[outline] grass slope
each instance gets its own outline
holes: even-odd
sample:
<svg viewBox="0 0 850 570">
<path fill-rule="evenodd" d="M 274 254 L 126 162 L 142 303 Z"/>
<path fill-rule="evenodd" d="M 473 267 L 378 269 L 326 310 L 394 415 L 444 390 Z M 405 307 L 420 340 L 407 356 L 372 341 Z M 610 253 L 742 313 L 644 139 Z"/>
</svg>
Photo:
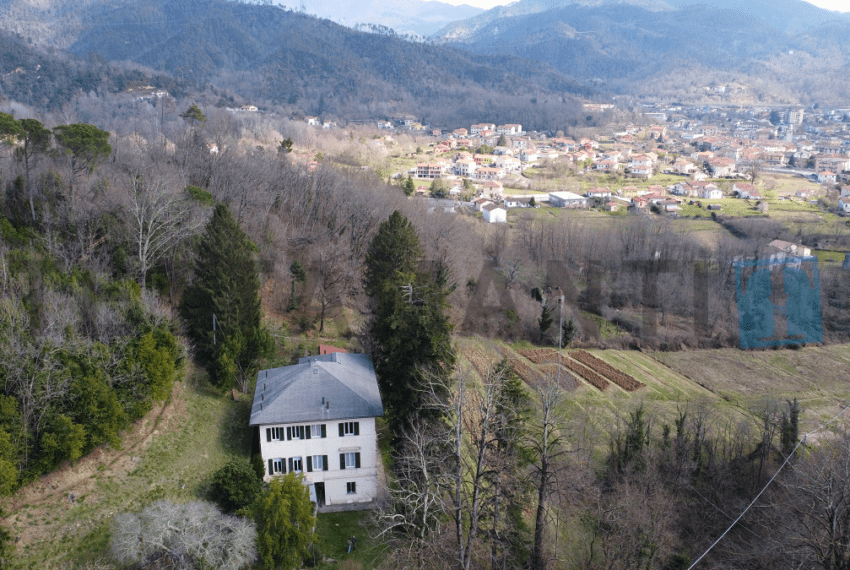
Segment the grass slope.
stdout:
<svg viewBox="0 0 850 570">
<path fill-rule="evenodd" d="M 247 426 L 251 403 L 245 399 L 238 402 L 205 388 L 177 383 L 169 402 L 151 412 L 125 436 L 123 450 L 99 449 L 75 464 L 40 479 L 20 491 L 5 502 L 6 524 L 13 536 L 20 537 L 10 568 L 63 568 L 101 559 L 107 553 L 112 517 L 117 513 L 138 510 L 158 499 L 188 501 L 207 497 L 209 476 L 231 458 L 250 456 L 250 433 Z"/>
</svg>

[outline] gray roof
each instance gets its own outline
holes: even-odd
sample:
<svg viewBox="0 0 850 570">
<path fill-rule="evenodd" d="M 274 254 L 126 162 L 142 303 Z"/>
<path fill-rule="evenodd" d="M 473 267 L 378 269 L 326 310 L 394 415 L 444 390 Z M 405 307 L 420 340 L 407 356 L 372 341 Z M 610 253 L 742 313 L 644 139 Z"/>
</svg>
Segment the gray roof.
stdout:
<svg viewBox="0 0 850 570">
<path fill-rule="evenodd" d="M 311 423 L 329 420 L 383 416 L 383 409 L 374 368 L 368 356 L 362 354 L 333 353 L 302 358 L 297 365 L 259 371 L 249 425 L 264 425 L 290 423 Z"/>
</svg>

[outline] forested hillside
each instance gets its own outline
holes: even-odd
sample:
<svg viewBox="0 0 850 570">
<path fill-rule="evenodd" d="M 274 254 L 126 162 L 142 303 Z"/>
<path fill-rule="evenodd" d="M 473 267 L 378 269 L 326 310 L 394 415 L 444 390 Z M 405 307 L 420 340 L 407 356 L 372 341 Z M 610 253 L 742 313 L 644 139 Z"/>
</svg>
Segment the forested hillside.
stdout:
<svg viewBox="0 0 850 570">
<path fill-rule="evenodd" d="M 86 59 L 134 62 L 130 69 L 146 66 L 149 84 L 182 91 L 190 83 L 200 92 L 209 84 L 232 92 L 259 106 L 280 106 L 306 114 L 355 119 L 371 119 L 409 113 L 430 123 L 445 124 L 485 120 L 496 122 L 520 122 L 530 127 L 549 127 L 553 115 L 567 119 L 576 115 L 575 95 L 587 95 L 591 91 L 567 75 L 548 66 L 512 56 L 488 57 L 450 48 L 411 43 L 395 37 L 356 32 L 331 22 L 269 6 L 249 5 L 221 0 L 149 2 L 117 3 L 96 2 L 60 16 L 69 22 L 68 31 L 53 34 L 54 45 L 68 45 L 72 52 Z M 156 77 L 157 71 L 175 78 L 170 85 Z M 45 11 L 41 16 L 48 22 L 58 15 Z M 16 69 L 3 64 L 0 70 L 4 75 Z M 95 68 L 92 77 L 102 76 Z M 47 105 L 35 99 L 34 105 Z"/>
</svg>

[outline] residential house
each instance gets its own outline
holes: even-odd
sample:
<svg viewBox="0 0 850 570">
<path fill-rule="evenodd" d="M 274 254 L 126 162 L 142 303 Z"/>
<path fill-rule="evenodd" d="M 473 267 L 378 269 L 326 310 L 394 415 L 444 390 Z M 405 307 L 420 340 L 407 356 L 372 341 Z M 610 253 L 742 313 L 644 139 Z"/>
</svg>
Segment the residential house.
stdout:
<svg viewBox="0 0 850 570">
<path fill-rule="evenodd" d="M 501 168 L 508 172 L 512 172 L 521 170 L 521 161 L 513 156 L 505 155 L 497 155 L 494 159 L 494 164 L 497 168 Z"/>
<path fill-rule="evenodd" d="M 496 126 L 496 134 L 501 135 L 522 135 L 523 132 L 520 124 L 507 124 L 503 125 Z"/>
<path fill-rule="evenodd" d="M 377 121 L 377 128 L 380 129 L 392 129 L 393 125 L 391 121 L 379 121 L 381 120 Z"/>
<path fill-rule="evenodd" d="M 840 212 L 846 215 L 850 215 L 850 195 L 842 195 L 838 201 L 838 207 Z"/>
<path fill-rule="evenodd" d="M 630 158 L 628 165 L 630 174 L 633 176 L 647 178 L 651 178 L 653 174 L 653 162 L 651 158 L 645 155 L 635 155 Z"/>
<path fill-rule="evenodd" d="M 504 169 L 496 167 L 481 167 L 476 169 L 474 176 L 476 179 L 487 180 L 491 180 L 504 178 L 506 174 Z"/>
<path fill-rule="evenodd" d="M 620 164 L 614 160 L 607 159 L 609 160 L 603 160 L 598 162 L 593 165 L 594 170 L 608 172 L 612 172 L 620 170 Z"/>
<path fill-rule="evenodd" d="M 433 163 L 421 163 L 416 165 L 416 178 L 428 178 L 432 179 L 441 177 L 443 172 L 443 164 L 441 163 L 431 162 Z"/>
<path fill-rule="evenodd" d="M 521 150 L 520 155 L 520 160 L 524 162 L 533 162 L 539 160 L 540 154 L 536 148 L 532 147 L 528 147 Z"/>
<path fill-rule="evenodd" d="M 674 184 L 671 188 L 670 192 L 675 195 L 682 196 L 695 197 L 698 195 L 698 191 L 695 186 L 688 182 L 682 182 Z"/>
<path fill-rule="evenodd" d="M 819 184 L 835 184 L 837 181 L 837 177 L 836 173 L 829 171 L 823 171 L 817 173 L 817 179 Z"/>
<path fill-rule="evenodd" d="M 454 173 L 459 176 L 470 177 L 474 176 L 477 165 L 475 161 L 469 158 L 460 159 L 454 162 Z"/>
<path fill-rule="evenodd" d="M 762 198 L 758 190 L 751 183 L 736 182 L 732 188 L 732 195 L 742 199 L 758 200 Z"/>
<path fill-rule="evenodd" d="M 512 148 L 520 150 L 528 147 L 532 144 L 530 137 L 525 137 L 521 136 L 519 137 L 515 137 L 511 140 L 511 144 Z"/>
<path fill-rule="evenodd" d="M 811 255 L 811 249 L 794 243 L 776 239 L 769 243 L 769 247 L 771 251 L 770 260 L 780 260 L 789 257 L 806 257 Z"/>
<path fill-rule="evenodd" d="M 489 223 L 506 223 L 506 216 L 507 212 L 506 209 L 495 204 L 491 203 L 483 207 L 482 211 L 484 219 Z"/>
<path fill-rule="evenodd" d="M 463 128 L 459 128 L 454 130 L 453 131 L 452 133 L 455 138 L 461 138 L 466 137 L 469 133 L 468 129 Z"/>
<path fill-rule="evenodd" d="M 264 480 L 291 472 L 302 474 L 313 501 L 320 507 L 328 506 L 357 509 L 373 505 L 379 493 L 378 465 L 381 458 L 377 443 L 376 418 L 383 416 L 384 411 L 373 365 L 367 355 L 334 352 L 327 354 L 302 358 L 295 365 L 259 371 L 248 425 L 258 430 L 260 453 L 265 469 Z"/>
<path fill-rule="evenodd" d="M 705 184 L 702 188 L 700 192 L 699 197 L 703 199 L 721 199 L 723 195 L 721 190 L 715 186 L 710 184 Z"/>
<path fill-rule="evenodd" d="M 321 123 L 318 117 L 311 116 L 307 116 L 309 117 L 306 117 L 306 121 L 309 126 L 319 126 L 322 124 Z M 380 121 L 379 124 L 380 126 Z"/>
<path fill-rule="evenodd" d="M 709 165 L 715 177 L 726 177 L 731 176 L 735 171 L 736 167 L 736 163 L 733 159 L 718 157 L 708 161 Z"/>
<path fill-rule="evenodd" d="M 595 187 L 590 189 L 586 192 L 586 196 L 589 198 L 610 199 L 612 195 L 611 191 L 606 188 L 602 187 Z"/>
<path fill-rule="evenodd" d="M 477 211 L 483 212 L 485 206 L 493 204 L 493 203 L 490 199 L 482 197 L 474 201 L 474 205 Z"/>
<path fill-rule="evenodd" d="M 498 146 L 494 148 L 493 153 L 495 156 L 504 155 L 508 155 L 513 156 L 514 152 L 511 148 L 502 146 Z"/>
<path fill-rule="evenodd" d="M 577 194 L 570 192 L 562 191 L 564 192 L 557 192 L 549 193 L 549 204 L 555 207 L 574 208 L 585 208 L 588 204 L 588 199 Z"/>
<path fill-rule="evenodd" d="M 480 185 L 480 187 L 484 193 L 492 196 L 497 195 L 501 195 L 503 188 L 502 184 L 496 180 L 491 179 L 487 181 Z"/>
<path fill-rule="evenodd" d="M 487 123 L 472 125 L 470 126 L 469 133 L 475 136 L 483 132 L 481 131 L 491 131 L 495 132 L 495 128 L 496 128 L 495 124 Z"/>
<path fill-rule="evenodd" d="M 244 112 L 258 112 L 258 108 L 254 105 L 244 105 L 240 107 L 240 110 Z"/>
<path fill-rule="evenodd" d="M 695 165 L 691 162 L 681 158 L 679 158 L 674 162 L 673 166 L 673 170 L 677 173 L 687 175 L 693 173 L 696 169 Z"/>
</svg>

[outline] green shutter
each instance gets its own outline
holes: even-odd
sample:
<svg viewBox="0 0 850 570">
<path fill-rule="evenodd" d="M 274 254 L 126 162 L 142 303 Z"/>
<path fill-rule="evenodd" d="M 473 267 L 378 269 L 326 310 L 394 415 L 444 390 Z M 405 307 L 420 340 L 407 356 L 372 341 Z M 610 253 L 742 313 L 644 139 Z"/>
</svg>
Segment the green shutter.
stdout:
<svg viewBox="0 0 850 570">
<path fill-rule="evenodd" d="M 273 475 L 274 475 L 273 468 L 273 461 L 274 460 L 270 459 L 268 461 L 268 471 L 270 476 Z"/>
<path fill-rule="evenodd" d="M 340 437 L 344 437 L 344 427 L 343 423 L 339 423 L 338 425 L 339 429 L 339 435 Z"/>
<path fill-rule="evenodd" d="M 357 452 L 355 454 L 355 466 L 356 468 L 360 468 L 361 465 L 360 460 L 360 454 L 361 453 Z"/>
<path fill-rule="evenodd" d="M 311 472 L 313 471 L 312 460 L 312 456 L 307 456 L 307 472 Z"/>
<path fill-rule="evenodd" d="M 345 469 L 345 454 L 343 453 L 341 454 L 340 455 L 340 469 L 343 470 Z"/>
<path fill-rule="evenodd" d="M 326 438 L 327 436 L 326 428 L 326 424 L 321 424 L 321 438 Z"/>
<path fill-rule="evenodd" d="M 329 467 L 328 457 L 327 455 L 323 455 L 323 469 L 324 471 L 328 471 Z"/>
<path fill-rule="evenodd" d="M 271 432 L 271 428 L 267 428 L 266 430 L 267 434 L 267 442 L 271 442 L 272 438 Z"/>
<path fill-rule="evenodd" d="M 354 435 L 357 436 L 359 435 L 359 422 L 354 422 Z"/>
<path fill-rule="evenodd" d="M 293 470 L 293 458 L 288 458 L 288 462 L 289 472 L 292 472 Z"/>
<path fill-rule="evenodd" d="M 306 439 L 311 439 L 312 426 L 310 425 L 306 426 L 305 425 Z"/>
<path fill-rule="evenodd" d="M 292 437 L 291 431 L 291 427 L 287 427 L 286 430 L 286 434 L 287 440 L 291 440 L 291 435 Z"/>
</svg>

